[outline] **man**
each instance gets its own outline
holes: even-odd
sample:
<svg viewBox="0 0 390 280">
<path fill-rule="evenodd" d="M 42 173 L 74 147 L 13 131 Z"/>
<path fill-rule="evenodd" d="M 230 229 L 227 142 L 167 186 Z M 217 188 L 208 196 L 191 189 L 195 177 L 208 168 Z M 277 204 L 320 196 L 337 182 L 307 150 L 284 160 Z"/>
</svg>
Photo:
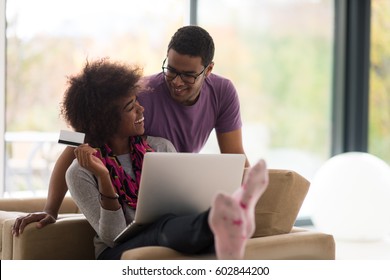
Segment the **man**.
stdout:
<svg viewBox="0 0 390 280">
<path fill-rule="evenodd" d="M 214 43 L 210 35 L 203 29 L 197 26 L 187 26 L 179 29 L 172 38 L 168 46 L 167 56 L 163 63 L 162 72 L 148 78 L 148 87 L 152 88 L 151 92 L 140 95 L 138 99 L 148 113 L 145 117 L 146 135 L 157 136 L 169 139 L 179 152 L 199 152 L 206 142 L 211 132 L 215 128 L 220 149 L 222 153 L 244 153 L 241 134 L 241 122 L 238 96 L 233 84 L 228 80 L 212 73 L 214 52 Z"/>
<path fill-rule="evenodd" d="M 218 142 L 221 153 L 234 153 L 245 154 L 242 142 L 240 107 L 237 93 L 233 85 L 229 80 L 212 73 L 214 65 L 213 59 L 215 50 L 213 39 L 206 30 L 197 26 L 186 26 L 179 29 L 173 36 L 168 46 L 167 55 L 163 63 L 161 73 L 145 78 L 146 91 L 139 95 L 138 100 L 145 109 L 145 135 L 162 137 L 171 141 L 178 152 L 199 152 L 207 141 L 211 131 L 215 129 Z M 67 147 L 57 160 L 49 184 L 48 199 L 43 212 L 33 213 L 17 219 L 14 226 L 14 234 L 17 235 L 23 232 L 25 226 L 32 222 L 38 221 L 37 227 L 41 228 L 50 223 L 54 223 L 58 215 L 59 208 L 67 191 L 65 179 L 65 172 L 75 158 L 73 148 Z M 250 166 L 247 159 L 246 167 Z"/>
</svg>

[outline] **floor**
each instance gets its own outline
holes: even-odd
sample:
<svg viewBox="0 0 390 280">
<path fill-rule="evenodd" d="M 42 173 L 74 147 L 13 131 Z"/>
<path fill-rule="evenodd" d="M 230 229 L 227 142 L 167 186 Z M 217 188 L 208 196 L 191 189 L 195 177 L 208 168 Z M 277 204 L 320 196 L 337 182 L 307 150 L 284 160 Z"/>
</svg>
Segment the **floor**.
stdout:
<svg viewBox="0 0 390 280">
<path fill-rule="evenodd" d="M 390 260 L 390 237 L 388 237 L 383 240 L 379 241 L 363 242 L 340 241 L 336 240 L 336 259 L 345 260 Z"/>
<path fill-rule="evenodd" d="M 335 239 L 336 245 L 336 259 L 339 260 L 390 260 L 390 234 L 381 240 L 375 241 L 360 241 L 362 242 L 339 240 Z M 303 226 L 310 229 L 316 230 L 314 227 L 310 226 Z"/>
</svg>

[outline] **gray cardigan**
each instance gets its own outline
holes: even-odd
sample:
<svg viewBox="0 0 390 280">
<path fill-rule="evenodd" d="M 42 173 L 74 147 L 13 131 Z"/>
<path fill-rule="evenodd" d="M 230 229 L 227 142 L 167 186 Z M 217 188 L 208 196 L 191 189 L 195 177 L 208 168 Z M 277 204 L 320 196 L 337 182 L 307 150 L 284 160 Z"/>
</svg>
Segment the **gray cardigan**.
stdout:
<svg viewBox="0 0 390 280">
<path fill-rule="evenodd" d="M 79 165 L 76 158 L 66 172 L 66 182 L 71 195 L 80 210 L 85 216 L 98 235 L 94 238 L 95 252 L 95 258 L 108 247 L 114 247 L 114 238 L 133 220 L 135 211 L 126 205 L 118 210 L 114 211 L 103 209 L 100 204 L 98 187 L 92 173 Z M 157 152 L 176 152 L 176 150 L 171 142 L 163 138 L 157 137 L 152 137 L 148 136 L 147 140 L 150 146 Z M 119 155 L 118 159 L 121 163 L 126 173 L 130 174 L 134 178 L 131 162 L 129 154 Z"/>
</svg>

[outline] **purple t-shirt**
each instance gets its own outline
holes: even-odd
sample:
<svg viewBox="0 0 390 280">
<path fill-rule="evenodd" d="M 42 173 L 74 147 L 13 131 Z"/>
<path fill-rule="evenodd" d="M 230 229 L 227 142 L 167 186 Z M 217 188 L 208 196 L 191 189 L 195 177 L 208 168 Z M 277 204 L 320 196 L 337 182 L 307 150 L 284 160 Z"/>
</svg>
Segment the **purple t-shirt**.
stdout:
<svg viewBox="0 0 390 280">
<path fill-rule="evenodd" d="M 158 74 L 147 77 L 147 90 L 139 94 L 138 99 L 140 103 L 145 109 L 144 113 L 145 121 L 145 134 L 151 136 L 163 137 L 171 141 L 174 145 L 178 152 L 199 152 L 206 142 L 212 130 L 215 128 L 216 132 L 222 133 L 236 130 L 241 128 L 240 104 L 236 90 L 230 80 L 214 74 L 209 75 L 205 80 L 202 86 L 199 98 L 196 103 L 190 106 L 185 106 L 172 99 L 163 74 Z"/>
</svg>

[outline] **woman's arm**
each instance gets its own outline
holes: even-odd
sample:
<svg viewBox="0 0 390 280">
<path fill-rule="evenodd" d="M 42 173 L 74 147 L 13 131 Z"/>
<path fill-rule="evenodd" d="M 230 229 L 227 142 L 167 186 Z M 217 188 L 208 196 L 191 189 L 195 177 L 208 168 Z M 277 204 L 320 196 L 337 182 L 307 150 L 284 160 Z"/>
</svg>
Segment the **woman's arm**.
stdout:
<svg viewBox="0 0 390 280">
<path fill-rule="evenodd" d="M 77 160 L 70 167 L 66 174 L 66 181 L 68 185 L 70 193 L 78 206 L 98 235 L 108 246 L 114 246 L 113 240 L 123 229 L 126 225 L 126 220 L 116 193 L 113 187 L 109 173 L 106 167 L 101 160 L 92 154 L 96 151 L 87 145 L 82 145 L 75 149 Z"/>
</svg>

